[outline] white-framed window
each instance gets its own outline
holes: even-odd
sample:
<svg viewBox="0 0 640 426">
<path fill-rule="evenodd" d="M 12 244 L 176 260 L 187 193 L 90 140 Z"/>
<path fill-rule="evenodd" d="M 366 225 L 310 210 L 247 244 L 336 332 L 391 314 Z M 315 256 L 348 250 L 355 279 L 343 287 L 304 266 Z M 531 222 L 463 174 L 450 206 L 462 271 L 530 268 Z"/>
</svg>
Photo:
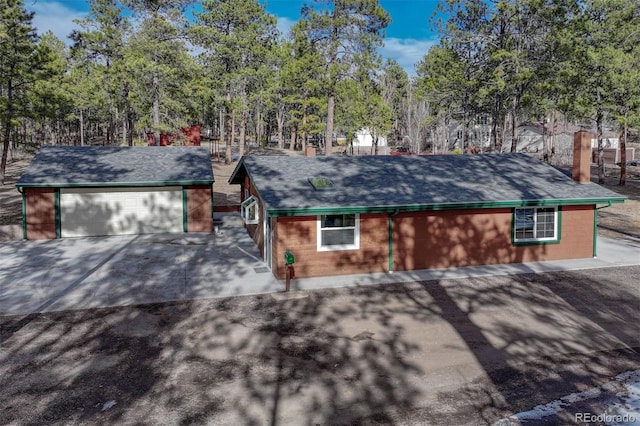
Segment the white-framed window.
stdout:
<svg viewBox="0 0 640 426">
<path fill-rule="evenodd" d="M 351 250 L 359 249 L 359 214 L 337 214 L 335 215 L 324 215 L 318 216 L 317 225 L 317 251 Z"/>
<path fill-rule="evenodd" d="M 528 207 L 526 208 L 516 208 L 514 216 L 514 242 L 525 242 L 554 241 L 558 240 L 558 207 Z"/>
<path fill-rule="evenodd" d="M 250 196 L 241 203 L 241 216 L 245 224 L 257 224 L 259 219 L 259 208 L 257 200 L 254 196 Z"/>
</svg>

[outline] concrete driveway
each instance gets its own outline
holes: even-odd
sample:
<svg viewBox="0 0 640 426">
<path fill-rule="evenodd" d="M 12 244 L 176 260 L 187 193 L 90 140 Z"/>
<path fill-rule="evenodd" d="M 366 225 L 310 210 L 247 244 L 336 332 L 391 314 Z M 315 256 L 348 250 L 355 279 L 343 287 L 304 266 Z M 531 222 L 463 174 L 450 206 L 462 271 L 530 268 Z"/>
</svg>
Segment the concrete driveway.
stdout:
<svg viewBox="0 0 640 426">
<path fill-rule="evenodd" d="M 10 315 L 115 306 L 271 292 L 282 290 L 283 285 L 275 279 L 261 259 L 258 249 L 242 227 L 229 220 L 222 235 L 198 234 L 164 234 L 64 239 L 60 240 L 7 242 L 0 245 L 0 315 Z"/>
<path fill-rule="evenodd" d="M 0 315 L 14 315 L 185 300 L 280 292 L 284 290 L 284 283 L 276 280 L 260 257 L 259 251 L 244 229 L 236 216 L 223 216 L 222 235 L 198 234 L 170 234 L 62 239 L 45 241 L 20 241 L 3 243 L 0 247 Z M 296 279 L 292 284 L 293 290 L 306 290 L 446 279 L 576 270 L 640 264 L 640 241 L 598 238 L 598 259 L 588 259 L 402 272 L 339 276 L 324 278 Z"/>
</svg>

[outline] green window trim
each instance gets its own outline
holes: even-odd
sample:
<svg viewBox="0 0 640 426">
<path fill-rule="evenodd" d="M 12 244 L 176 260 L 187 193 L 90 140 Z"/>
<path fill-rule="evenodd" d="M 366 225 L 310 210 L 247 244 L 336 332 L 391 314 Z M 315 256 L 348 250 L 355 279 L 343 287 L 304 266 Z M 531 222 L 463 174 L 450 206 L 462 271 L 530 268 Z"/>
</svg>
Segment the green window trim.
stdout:
<svg viewBox="0 0 640 426">
<path fill-rule="evenodd" d="M 558 244 L 561 242 L 562 230 L 562 206 L 544 206 L 546 207 L 518 207 L 513 209 L 512 212 L 511 238 L 513 246 L 522 246 L 545 245 Z M 535 215 L 538 209 L 549 208 L 552 207 L 555 209 L 554 215 L 555 237 L 547 239 L 539 239 L 535 238 L 518 240 L 516 237 L 516 210 L 521 209 L 533 209 Z"/>
</svg>

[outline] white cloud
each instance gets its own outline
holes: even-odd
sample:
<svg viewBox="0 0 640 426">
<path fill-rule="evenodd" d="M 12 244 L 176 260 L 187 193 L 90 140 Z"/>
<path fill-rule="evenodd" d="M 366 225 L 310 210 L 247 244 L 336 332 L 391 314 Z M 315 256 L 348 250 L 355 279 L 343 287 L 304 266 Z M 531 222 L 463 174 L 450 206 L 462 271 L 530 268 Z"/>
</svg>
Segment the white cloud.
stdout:
<svg viewBox="0 0 640 426">
<path fill-rule="evenodd" d="M 88 13 L 72 9 L 60 2 L 54 1 L 35 1 L 33 2 L 26 2 L 25 6 L 29 10 L 35 12 L 33 23 L 37 30 L 38 35 L 42 35 L 50 29 L 55 35 L 66 43 L 70 43 L 68 37 L 72 30 L 78 28 L 78 25 L 73 22 L 76 19 L 83 19 Z"/>
<path fill-rule="evenodd" d="M 280 33 L 282 37 L 287 37 L 289 32 L 291 28 L 297 21 L 291 19 L 286 17 L 278 16 L 277 17 L 277 28 Z"/>
<path fill-rule="evenodd" d="M 425 39 L 421 40 L 409 38 L 384 38 L 384 46 L 378 49 L 383 58 L 393 59 L 411 76 L 415 75 L 415 65 L 421 60 L 431 47 L 437 44 L 437 41 Z"/>
</svg>

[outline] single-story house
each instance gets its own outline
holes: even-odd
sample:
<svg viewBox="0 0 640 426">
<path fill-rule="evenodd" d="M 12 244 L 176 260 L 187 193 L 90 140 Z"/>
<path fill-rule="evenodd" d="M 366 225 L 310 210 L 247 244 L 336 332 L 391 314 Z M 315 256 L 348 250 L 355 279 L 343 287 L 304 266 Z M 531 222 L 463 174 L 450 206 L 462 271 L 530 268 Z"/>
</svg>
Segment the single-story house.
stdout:
<svg viewBox="0 0 640 426">
<path fill-rule="evenodd" d="M 597 221 L 598 209 L 623 201 L 627 198 L 590 182 L 590 134 L 582 131 L 575 136 L 577 153 L 574 157 L 573 179 L 551 166 L 523 153 L 505 154 L 421 156 L 242 157 L 228 181 L 241 186 L 241 216 L 275 276 L 282 279 L 285 274 L 284 252 L 288 249 L 295 257 L 295 274 L 299 277 L 397 271 L 594 257 L 596 253 Z"/>
<path fill-rule="evenodd" d="M 88 147 L 48 146 L 40 149 L 15 185 L 22 194 L 23 229 L 24 239 L 48 239 L 70 237 L 177 232 L 211 232 L 213 227 L 212 185 L 214 180 L 208 149 L 198 147 Z"/>
</svg>

